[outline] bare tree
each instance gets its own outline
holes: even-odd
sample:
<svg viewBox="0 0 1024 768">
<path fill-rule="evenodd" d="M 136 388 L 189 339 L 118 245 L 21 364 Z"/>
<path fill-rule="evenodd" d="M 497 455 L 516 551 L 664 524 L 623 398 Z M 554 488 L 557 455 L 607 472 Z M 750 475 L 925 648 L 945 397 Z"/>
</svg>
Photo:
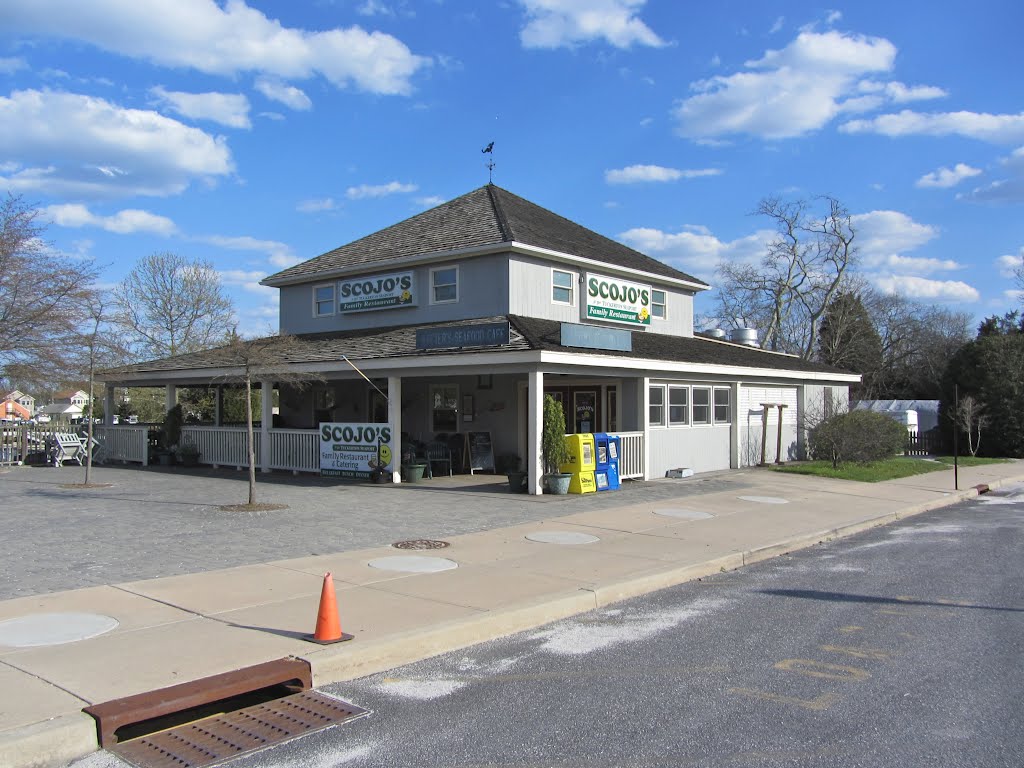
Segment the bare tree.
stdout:
<svg viewBox="0 0 1024 768">
<path fill-rule="evenodd" d="M 226 339 L 234 324 L 234 309 L 231 301 L 223 292 L 218 274 L 208 261 L 191 261 L 175 253 L 163 252 L 144 257 L 113 292 L 117 310 L 115 320 L 124 330 L 136 358 L 158 358 L 198 351 L 216 346 Z"/>
<path fill-rule="evenodd" d="M 40 220 L 40 211 L 26 203 L 19 197 L 8 195 L 0 204 L 0 330 L 0 374 L 11 380 L 45 382 L 59 378 L 65 361 L 77 341 L 78 324 L 84 319 L 82 301 L 97 274 L 92 261 L 71 259 L 52 250 L 44 240 L 45 226 Z"/>
<path fill-rule="evenodd" d="M 233 335 L 229 344 L 218 351 L 218 362 L 232 369 L 233 373 L 220 377 L 222 381 L 244 384 L 247 434 L 248 492 L 248 508 L 256 505 L 256 487 L 254 425 L 252 402 L 253 384 L 268 381 L 289 385 L 296 389 L 301 389 L 314 382 L 323 381 L 323 376 L 317 373 L 297 370 L 289 365 L 289 359 L 299 341 L 290 336 L 280 335 L 248 340 Z M 270 392 L 264 388 L 263 397 L 270 397 Z"/>
<path fill-rule="evenodd" d="M 980 439 L 982 430 L 988 423 L 988 418 L 983 412 L 983 406 L 971 394 L 959 399 L 955 417 L 955 426 L 966 434 L 968 442 L 968 449 L 972 457 L 975 456 L 980 446 Z"/>
<path fill-rule="evenodd" d="M 756 213 L 773 219 L 778 233 L 758 265 L 724 263 L 718 267 L 724 283 L 719 287 L 717 314 L 727 323 L 759 328 L 764 348 L 794 353 L 808 360 L 815 352 L 821 319 L 827 307 L 846 279 L 847 273 L 856 263 L 855 232 L 850 214 L 836 198 L 824 197 L 828 211 L 820 218 L 815 218 L 807 201 L 783 201 L 778 198 L 768 198 L 760 202 Z"/>
</svg>

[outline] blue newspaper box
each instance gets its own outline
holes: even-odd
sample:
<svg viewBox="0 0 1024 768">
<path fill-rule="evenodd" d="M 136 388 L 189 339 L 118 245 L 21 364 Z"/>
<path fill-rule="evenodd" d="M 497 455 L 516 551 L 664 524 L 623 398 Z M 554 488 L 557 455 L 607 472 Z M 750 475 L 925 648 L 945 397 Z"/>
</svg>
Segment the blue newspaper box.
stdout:
<svg viewBox="0 0 1024 768">
<path fill-rule="evenodd" d="M 606 491 L 618 486 L 617 471 L 615 486 L 611 484 L 610 457 L 611 452 L 610 445 L 610 436 L 606 433 L 594 433 L 595 447 L 595 483 L 598 491 Z"/>
<path fill-rule="evenodd" d="M 608 467 L 606 475 L 609 490 L 616 490 L 620 488 L 620 474 L 619 465 L 621 454 L 621 437 L 616 435 L 607 435 L 608 441 Z"/>
</svg>

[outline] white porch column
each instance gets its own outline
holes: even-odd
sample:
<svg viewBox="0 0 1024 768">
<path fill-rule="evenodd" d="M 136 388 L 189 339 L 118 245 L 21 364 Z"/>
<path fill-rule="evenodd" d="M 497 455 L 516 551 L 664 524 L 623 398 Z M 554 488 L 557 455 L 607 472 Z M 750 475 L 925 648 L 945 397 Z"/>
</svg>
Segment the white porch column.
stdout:
<svg viewBox="0 0 1024 768">
<path fill-rule="evenodd" d="M 388 420 L 392 428 L 392 439 L 390 444 L 392 455 L 392 480 L 396 483 L 401 483 L 401 476 L 398 470 L 400 466 L 402 449 L 401 442 L 402 427 L 401 410 L 402 393 L 401 388 L 401 376 L 389 376 L 387 380 L 388 410 Z"/>
<path fill-rule="evenodd" d="M 542 371 L 530 371 L 528 376 L 527 398 L 528 402 L 528 443 L 526 460 L 528 493 L 535 495 L 543 493 L 541 482 L 544 470 L 542 465 L 541 442 L 541 436 L 543 428 L 543 417 L 544 375 Z"/>
<path fill-rule="evenodd" d="M 172 384 L 167 384 L 165 387 L 165 412 L 173 408 L 176 404 L 176 385 Z"/>
<path fill-rule="evenodd" d="M 271 472 L 271 445 L 270 430 L 272 422 L 273 382 L 268 380 L 262 380 L 260 384 L 261 401 L 260 458 L 260 471 L 266 473 Z"/>
<path fill-rule="evenodd" d="M 730 416 L 731 420 L 730 439 L 731 448 L 730 459 L 730 468 L 737 469 L 741 467 L 741 449 L 740 414 L 739 407 L 742 383 L 738 381 L 731 385 L 730 391 L 731 403 L 731 412 Z"/>
<path fill-rule="evenodd" d="M 114 403 L 115 387 L 111 384 L 107 384 L 105 388 L 104 403 L 104 425 L 113 425 Z"/>
<path fill-rule="evenodd" d="M 650 389 L 650 377 L 644 377 L 640 379 L 639 405 L 640 411 L 640 421 L 644 435 L 643 450 L 643 466 L 644 480 L 650 480 L 650 467 L 652 448 L 651 449 L 650 407 L 649 395 Z M 665 402 L 665 409 L 669 405 Z"/>
</svg>

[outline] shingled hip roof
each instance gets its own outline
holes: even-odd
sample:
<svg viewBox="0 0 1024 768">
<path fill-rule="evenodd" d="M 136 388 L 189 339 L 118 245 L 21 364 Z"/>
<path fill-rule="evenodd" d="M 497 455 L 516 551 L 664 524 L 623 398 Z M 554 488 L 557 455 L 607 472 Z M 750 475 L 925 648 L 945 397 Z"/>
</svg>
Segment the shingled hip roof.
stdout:
<svg viewBox="0 0 1024 768">
<path fill-rule="evenodd" d="M 449 254 L 514 244 L 529 246 L 688 283 L 697 291 L 710 287 L 702 281 L 556 214 L 495 185 L 489 184 L 464 195 L 348 244 L 269 276 L 261 282 L 270 286 L 282 286 L 315 278 L 360 271 L 364 267 L 394 260 L 436 255 L 440 258 L 450 258 Z"/>
</svg>

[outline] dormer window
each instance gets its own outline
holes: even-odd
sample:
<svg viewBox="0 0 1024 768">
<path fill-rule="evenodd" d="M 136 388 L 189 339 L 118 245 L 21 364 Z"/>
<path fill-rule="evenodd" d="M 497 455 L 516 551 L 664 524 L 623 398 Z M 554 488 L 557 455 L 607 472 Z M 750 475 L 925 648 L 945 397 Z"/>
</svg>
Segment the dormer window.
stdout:
<svg viewBox="0 0 1024 768">
<path fill-rule="evenodd" d="M 452 303 L 458 302 L 458 266 L 447 267 L 432 269 L 430 273 L 431 277 L 431 304 Z"/>
<path fill-rule="evenodd" d="M 575 276 L 573 273 L 555 269 L 552 269 L 552 303 L 574 305 L 574 290 Z"/>
<path fill-rule="evenodd" d="M 329 316 L 335 314 L 335 284 L 327 284 L 314 286 L 314 316 L 317 317 Z"/>
</svg>

